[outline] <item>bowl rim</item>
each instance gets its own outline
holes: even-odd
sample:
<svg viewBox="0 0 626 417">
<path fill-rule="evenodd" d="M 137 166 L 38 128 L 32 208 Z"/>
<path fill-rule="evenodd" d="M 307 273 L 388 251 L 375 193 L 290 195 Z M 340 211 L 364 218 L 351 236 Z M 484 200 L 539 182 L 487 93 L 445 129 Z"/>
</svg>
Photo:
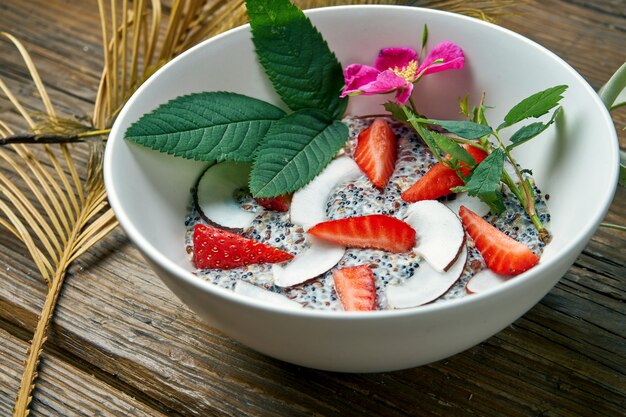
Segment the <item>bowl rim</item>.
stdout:
<svg viewBox="0 0 626 417">
<path fill-rule="evenodd" d="M 541 279 L 541 273 L 557 262 L 557 256 L 546 262 L 541 262 L 535 267 L 496 287 L 480 293 L 404 309 L 394 309 L 363 312 L 335 311 L 308 309 L 295 309 L 274 304 L 242 295 L 199 278 L 189 270 L 166 257 L 147 240 L 141 234 L 129 219 L 113 185 L 113 156 L 116 143 L 124 140 L 120 125 L 121 121 L 137 99 L 152 83 L 163 72 L 197 50 L 239 32 L 250 30 L 250 24 L 244 24 L 205 40 L 177 56 L 151 75 L 133 94 L 119 113 L 112 127 L 105 149 L 103 164 L 104 180 L 109 202 L 121 226 L 130 239 L 149 259 L 176 279 L 181 280 L 197 289 L 250 308 L 297 317 L 325 320 L 370 320 L 433 314 L 443 310 L 453 310 L 461 308 L 470 303 L 478 303 L 524 285 L 530 280 Z M 610 126 L 609 131 L 614 144 L 611 157 L 613 162 L 609 180 L 612 185 L 608 191 L 605 201 L 598 205 L 586 222 L 578 227 L 577 239 L 573 239 L 560 250 L 563 255 L 574 252 L 582 239 L 587 242 L 606 214 L 616 191 L 619 168 L 619 148 L 617 134 L 610 114 L 597 94 L 585 79 L 566 62 L 552 51 L 520 34 L 492 23 L 467 16 L 445 11 L 413 6 L 395 5 L 342 5 L 316 8 L 305 10 L 305 14 L 312 17 L 317 15 L 346 9 L 371 10 L 407 9 L 412 13 L 421 13 L 447 16 L 451 18 L 470 21 L 474 24 L 490 28 L 501 34 L 514 37 L 538 50 L 557 62 L 578 81 L 590 95 L 594 104 L 601 112 L 605 122 Z"/>
</svg>

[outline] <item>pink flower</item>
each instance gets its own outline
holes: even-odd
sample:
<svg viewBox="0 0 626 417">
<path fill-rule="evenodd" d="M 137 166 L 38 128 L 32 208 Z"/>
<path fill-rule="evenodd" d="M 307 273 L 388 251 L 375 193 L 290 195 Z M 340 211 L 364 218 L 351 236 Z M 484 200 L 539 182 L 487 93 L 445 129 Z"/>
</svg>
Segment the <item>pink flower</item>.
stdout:
<svg viewBox="0 0 626 417">
<path fill-rule="evenodd" d="M 422 63 L 418 67 L 418 55 L 415 50 L 408 48 L 385 48 L 381 50 L 376 60 L 374 67 L 360 64 L 352 64 L 345 68 L 344 72 L 345 86 L 340 97 L 345 97 L 349 95 L 372 95 L 396 91 L 396 101 L 403 104 L 409 99 L 415 82 L 425 75 L 449 69 L 458 69 L 464 67 L 464 55 L 462 49 L 452 42 L 442 42 L 433 48 Z"/>
</svg>

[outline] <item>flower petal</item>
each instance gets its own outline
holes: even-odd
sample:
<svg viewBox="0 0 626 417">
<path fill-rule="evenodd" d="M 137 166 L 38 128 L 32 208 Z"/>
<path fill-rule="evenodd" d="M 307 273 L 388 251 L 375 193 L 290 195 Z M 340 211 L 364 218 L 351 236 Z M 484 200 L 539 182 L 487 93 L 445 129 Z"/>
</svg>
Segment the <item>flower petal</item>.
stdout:
<svg viewBox="0 0 626 417">
<path fill-rule="evenodd" d="M 384 48 L 380 50 L 374 67 L 380 71 L 384 71 L 390 69 L 400 68 L 401 69 L 406 67 L 410 61 L 417 61 L 418 59 L 416 51 L 410 48 Z"/>
<path fill-rule="evenodd" d="M 365 95 L 371 95 L 390 92 L 398 88 L 406 87 L 412 84 L 395 74 L 393 71 L 388 70 L 380 73 L 374 81 L 365 85 L 361 86 L 360 90 Z"/>
<path fill-rule="evenodd" d="M 345 97 L 349 94 L 360 91 L 362 86 L 375 81 L 380 72 L 375 68 L 369 66 L 358 64 L 351 64 L 344 69 L 344 74 L 345 86 L 341 94 L 341 97 Z"/>
<path fill-rule="evenodd" d="M 400 88 L 396 91 L 396 95 L 395 97 L 398 103 L 403 104 L 405 104 L 411 95 L 413 88 L 413 84 L 411 83 L 407 83 L 407 84 L 404 88 Z"/>
<path fill-rule="evenodd" d="M 438 72 L 450 69 L 459 69 L 464 67 L 464 55 L 462 49 L 457 45 L 451 42 L 442 42 L 437 45 L 431 50 L 426 58 L 417 71 L 419 75 L 424 75 Z M 444 61 L 440 63 L 433 63 L 438 60 Z"/>
</svg>

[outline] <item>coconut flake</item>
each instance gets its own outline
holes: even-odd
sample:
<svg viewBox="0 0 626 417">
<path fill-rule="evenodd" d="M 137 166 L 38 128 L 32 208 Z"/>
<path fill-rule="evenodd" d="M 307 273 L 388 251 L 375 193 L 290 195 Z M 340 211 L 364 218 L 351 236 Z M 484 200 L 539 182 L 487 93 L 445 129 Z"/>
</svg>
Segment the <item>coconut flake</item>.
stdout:
<svg viewBox="0 0 626 417">
<path fill-rule="evenodd" d="M 410 204 L 405 221 L 415 229 L 417 234 L 416 244 L 414 251 L 421 256 L 438 272 L 446 271 L 455 261 L 465 240 L 465 232 L 457 215 L 444 205 L 436 200 L 425 200 Z"/>
<path fill-rule="evenodd" d="M 339 182 L 354 180 L 362 173 L 353 158 L 345 156 L 335 159 L 316 177 L 307 185 L 294 193 L 291 204 L 290 211 L 290 218 L 292 223 L 300 225 L 306 230 L 317 224 L 327 220 L 326 211 L 327 202 L 330 194 Z"/>
<path fill-rule="evenodd" d="M 478 198 L 470 196 L 465 192 L 461 193 L 457 193 L 455 199 L 447 201 L 444 203 L 452 212 L 457 213 L 462 205 L 469 209 L 475 213 L 482 217 L 488 214 L 490 210 L 489 206 Z"/>
<path fill-rule="evenodd" d="M 280 287 L 290 287 L 299 284 L 316 277 L 326 272 L 338 263 L 345 253 L 345 247 L 340 246 L 323 241 L 312 236 L 307 237 L 311 245 L 299 254 L 290 262 L 281 264 L 274 264 L 272 268 L 274 284 Z"/>
<path fill-rule="evenodd" d="M 302 226 L 305 231 L 317 224 L 327 220 L 326 209 L 329 196 L 339 182 L 355 180 L 362 173 L 354 160 L 346 156 L 335 159 L 316 177 L 307 185 L 294 193 L 290 209 L 290 219 L 293 224 Z M 318 239 L 312 236 L 306 236 L 310 246 L 300 253 L 289 263 L 271 266 L 275 285 L 282 287 L 294 286 L 319 276 L 335 266 L 341 259 L 346 251 L 345 247 Z"/>
<path fill-rule="evenodd" d="M 302 308 L 301 304 L 292 300 L 285 296 L 265 289 L 245 281 L 240 280 L 235 283 L 234 290 L 235 293 L 276 305 L 292 308 Z"/>
<path fill-rule="evenodd" d="M 435 300 L 444 294 L 460 277 L 464 269 L 467 258 L 467 251 L 464 244 L 459 255 L 453 265 L 445 272 L 440 272 L 434 269 L 426 262 L 421 263 L 412 277 L 401 283 L 396 285 L 388 285 L 385 290 L 387 303 L 390 308 L 407 308 L 419 306 Z"/>
<path fill-rule="evenodd" d="M 503 275 L 497 274 L 489 269 L 483 269 L 474 275 L 467 283 L 465 288 L 467 293 L 471 294 L 476 293 L 480 293 L 501 285 L 509 279 L 511 278 Z"/>
<path fill-rule="evenodd" d="M 249 227 L 258 214 L 248 211 L 244 211 L 234 197 L 234 192 L 247 186 L 250 169 L 250 165 L 246 163 L 223 162 L 211 166 L 203 173 L 197 184 L 195 201 L 198 211 L 205 221 L 239 232 Z"/>
</svg>

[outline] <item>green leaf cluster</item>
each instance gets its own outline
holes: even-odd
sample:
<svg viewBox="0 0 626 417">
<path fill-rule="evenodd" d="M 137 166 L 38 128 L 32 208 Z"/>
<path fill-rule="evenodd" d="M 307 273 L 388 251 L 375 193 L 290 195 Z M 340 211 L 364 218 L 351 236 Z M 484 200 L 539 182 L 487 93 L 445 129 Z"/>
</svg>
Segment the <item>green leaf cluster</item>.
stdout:
<svg viewBox="0 0 626 417">
<path fill-rule="evenodd" d="M 164 153 L 189 159 L 208 161 L 244 161 L 253 163 L 249 187 L 256 197 L 270 197 L 292 192 L 305 185 L 324 169 L 348 138 L 348 128 L 339 121 L 346 109 L 347 100 L 339 97 L 343 83 L 342 68 L 321 35 L 306 16 L 288 0 L 247 0 L 246 4 L 249 16 L 257 58 L 281 99 L 294 112 L 289 114 L 272 104 L 244 95 L 231 92 L 204 92 L 177 97 L 145 115 L 127 129 L 125 139 Z"/>
<path fill-rule="evenodd" d="M 567 86 L 559 85 L 536 93 L 524 99 L 510 109 L 499 126 L 495 129 L 488 125 L 485 115 L 484 95 L 479 106 L 470 110 L 467 97 L 460 101 L 461 113 L 468 117 L 467 121 L 429 119 L 417 116 L 415 111 L 405 107 L 402 115 L 391 103 L 386 107 L 394 117 L 401 121 L 410 123 L 415 129 L 438 159 L 457 171 L 458 175 L 464 180 L 465 185 L 457 188 L 453 191 L 466 191 L 469 195 L 476 196 L 489 205 L 494 213 L 498 213 L 504 210 L 502 184 L 506 185 L 520 201 L 539 230 L 541 230 L 540 220 L 534 211 L 534 195 L 531 184 L 527 177 L 529 171 L 519 168 L 510 151 L 536 137 L 554 123 L 563 110 L 559 105 Z M 500 136 L 501 130 L 511 127 L 525 120 L 543 116 L 553 110 L 550 120 L 544 122 L 535 121 L 520 128 L 512 134 L 509 145 L 505 146 Z M 470 144 L 481 148 L 489 154 L 479 165 L 460 144 Z M 433 125 L 438 126 L 455 135 L 451 137 L 435 132 L 428 128 Z M 506 160 L 512 165 L 517 175 L 517 180 L 513 180 L 505 169 Z M 463 166 L 471 168 L 468 176 L 464 176 L 459 168 Z M 495 145 L 490 141 L 490 137 L 495 137 Z"/>
</svg>

